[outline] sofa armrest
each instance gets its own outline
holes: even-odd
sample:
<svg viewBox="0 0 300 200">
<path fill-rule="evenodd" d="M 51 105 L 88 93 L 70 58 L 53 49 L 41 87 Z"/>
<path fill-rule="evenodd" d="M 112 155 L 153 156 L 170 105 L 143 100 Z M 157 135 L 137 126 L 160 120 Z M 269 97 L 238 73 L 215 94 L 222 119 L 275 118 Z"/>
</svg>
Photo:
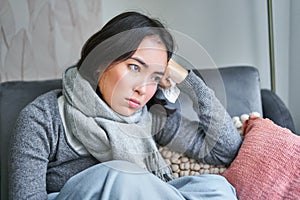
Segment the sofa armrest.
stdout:
<svg viewBox="0 0 300 200">
<path fill-rule="evenodd" d="M 0 176 L 1 184 L 0 195 L 0 199 L 8 199 L 8 167 L 7 163 L 8 151 L 12 130 L 15 122 L 20 112 L 24 107 L 38 96 L 51 90 L 56 89 L 61 89 L 62 87 L 60 78 L 59 80 L 28 81 L 16 81 L 4 82 L 0 83 L 0 167 L 1 171 Z"/>
<path fill-rule="evenodd" d="M 262 104 L 263 112 L 263 116 L 272 120 L 273 122 L 282 127 L 290 129 L 293 133 L 295 133 L 295 129 L 292 117 L 288 109 L 282 100 L 275 93 L 268 89 L 261 89 Z"/>
</svg>

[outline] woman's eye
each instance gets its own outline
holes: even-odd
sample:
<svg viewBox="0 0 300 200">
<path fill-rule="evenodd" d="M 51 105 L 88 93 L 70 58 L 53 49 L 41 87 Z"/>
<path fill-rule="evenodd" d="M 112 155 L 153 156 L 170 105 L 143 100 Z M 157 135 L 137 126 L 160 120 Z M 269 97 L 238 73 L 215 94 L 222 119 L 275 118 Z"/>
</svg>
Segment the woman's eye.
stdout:
<svg viewBox="0 0 300 200">
<path fill-rule="evenodd" d="M 141 69 L 138 65 L 133 64 L 129 64 L 130 69 L 136 71 L 140 72 L 140 68 Z"/>
<path fill-rule="evenodd" d="M 159 81 L 160 83 L 161 77 L 159 76 L 154 76 L 156 77 L 152 77 L 152 80 L 158 83 Z"/>
</svg>

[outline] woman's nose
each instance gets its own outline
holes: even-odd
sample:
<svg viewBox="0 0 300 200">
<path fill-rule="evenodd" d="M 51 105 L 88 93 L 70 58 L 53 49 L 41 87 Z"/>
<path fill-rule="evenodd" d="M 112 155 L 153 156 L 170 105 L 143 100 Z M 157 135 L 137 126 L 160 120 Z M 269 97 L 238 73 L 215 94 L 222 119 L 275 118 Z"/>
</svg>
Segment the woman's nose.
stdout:
<svg viewBox="0 0 300 200">
<path fill-rule="evenodd" d="M 135 87 L 134 90 L 136 92 L 140 95 L 144 95 L 146 92 L 147 87 L 147 83 L 142 83 L 144 84 L 141 84 Z"/>
</svg>

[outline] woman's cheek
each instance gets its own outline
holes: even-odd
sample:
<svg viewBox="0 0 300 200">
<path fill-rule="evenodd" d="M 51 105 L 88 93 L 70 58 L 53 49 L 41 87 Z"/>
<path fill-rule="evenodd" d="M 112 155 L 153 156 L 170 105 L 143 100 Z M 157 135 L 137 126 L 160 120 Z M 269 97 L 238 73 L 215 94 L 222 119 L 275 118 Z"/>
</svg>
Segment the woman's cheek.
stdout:
<svg viewBox="0 0 300 200">
<path fill-rule="evenodd" d="M 150 85 L 147 91 L 147 102 L 153 97 L 157 89 L 157 84 L 153 85 Z"/>
<path fill-rule="evenodd" d="M 115 82 L 118 83 L 115 85 L 117 85 L 119 89 L 124 90 L 132 89 L 130 87 L 130 86 L 133 79 L 132 78 L 128 73 L 120 73 L 116 78 Z"/>
</svg>

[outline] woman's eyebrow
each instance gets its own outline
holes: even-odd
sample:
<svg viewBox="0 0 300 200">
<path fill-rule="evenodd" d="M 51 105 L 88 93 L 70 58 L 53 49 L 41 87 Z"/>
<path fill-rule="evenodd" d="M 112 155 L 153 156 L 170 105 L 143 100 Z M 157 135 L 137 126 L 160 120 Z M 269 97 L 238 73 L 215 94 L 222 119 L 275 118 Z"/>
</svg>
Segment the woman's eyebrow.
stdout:
<svg viewBox="0 0 300 200">
<path fill-rule="evenodd" d="M 155 74 L 162 75 L 163 77 L 164 73 L 165 72 L 161 72 L 157 71 L 158 72 L 154 72 Z"/>
<path fill-rule="evenodd" d="M 148 68 L 148 66 L 145 62 L 140 59 L 136 57 L 132 57 L 130 58 L 138 62 L 145 67 Z"/>
<path fill-rule="evenodd" d="M 138 62 L 146 68 L 150 67 L 142 60 L 136 57 L 129 57 L 132 59 Z M 160 72 L 159 71 L 155 72 L 155 73 L 163 76 L 164 74 L 164 72 Z"/>
</svg>

